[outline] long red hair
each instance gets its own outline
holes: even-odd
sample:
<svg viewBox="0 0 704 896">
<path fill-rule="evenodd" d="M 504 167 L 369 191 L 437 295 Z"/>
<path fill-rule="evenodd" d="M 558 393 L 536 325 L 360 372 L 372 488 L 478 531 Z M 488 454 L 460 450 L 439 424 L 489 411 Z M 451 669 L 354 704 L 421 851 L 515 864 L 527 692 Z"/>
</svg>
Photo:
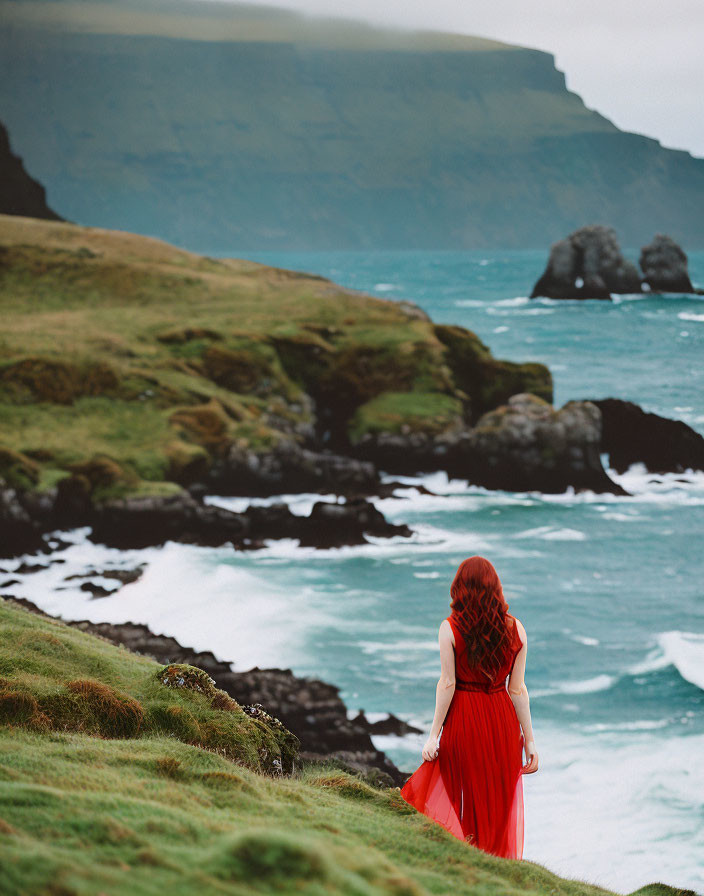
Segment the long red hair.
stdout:
<svg viewBox="0 0 704 896">
<path fill-rule="evenodd" d="M 465 560 L 460 564 L 450 589 L 451 599 L 452 620 L 463 636 L 467 649 L 467 658 L 470 666 L 477 667 L 492 681 L 505 659 L 511 642 L 511 630 L 507 619 L 508 607 L 499 577 L 493 565 L 483 557 L 474 556 Z"/>
</svg>

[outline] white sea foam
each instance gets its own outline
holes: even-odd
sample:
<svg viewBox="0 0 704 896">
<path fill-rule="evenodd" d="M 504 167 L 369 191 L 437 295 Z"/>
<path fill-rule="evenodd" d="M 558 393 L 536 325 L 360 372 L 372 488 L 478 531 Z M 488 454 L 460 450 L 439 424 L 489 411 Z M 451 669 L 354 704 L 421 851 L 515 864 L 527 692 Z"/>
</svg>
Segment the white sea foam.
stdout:
<svg viewBox="0 0 704 896">
<path fill-rule="evenodd" d="M 704 314 L 701 313 L 687 312 L 682 311 L 677 315 L 679 319 L 688 321 L 697 322 L 704 322 Z"/>
<path fill-rule="evenodd" d="M 531 697 L 537 698 L 562 694 L 580 694 L 593 693 L 610 689 L 617 680 L 616 676 L 601 674 L 588 679 L 569 681 L 563 681 L 552 687 L 531 689 Z"/>
<path fill-rule="evenodd" d="M 377 291 L 383 292 L 398 291 L 400 286 L 392 283 L 388 283 L 382 282 L 374 285 L 373 289 Z"/>
<path fill-rule="evenodd" d="M 321 501 L 331 503 L 345 503 L 344 495 L 339 497 L 332 493 L 327 494 L 307 493 L 288 493 L 280 495 L 263 497 L 246 497 L 207 495 L 204 499 L 204 503 L 224 508 L 239 513 L 246 511 L 249 506 L 270 506 L 276 503 L 284 502 L 288 505 L 292 513 L 299 516 L 308 516 L 314 504 Z"/>
<path fill-rule="evenodd" d="M 673 630 L 658 634 L 656 638 L 657 648 L 650 653 L 643 661 L 632 666 L 629 670 L 630 674 L 637 675 L 659 670 L 671 665 L 675 667 L 683 679 L 704 690 L 704 634 Z"/>
<path fill-rule="evenodd" d="M 494 305 L 502 307 L 520 307 L 525 305 L 532 301 L 540 301 L 538 300 L 532 300 L 525 296 L 520 296 L 499 300 L 494 303 Z"/>
<path fill-rule="evenodd" d="M 174 637 L 181 643 L 199 650 L 211 650 L 220 659 L 233 661 L 238 669 L 250 668 L 254 665 L 277 665 L 308 661 L 307 653 L 300 653 L 311 628 L 311 619 L 324 628 L 336 625 L 328 597 L 302 581 L 293 590 L 285 584 L 278 585 L 238 565 L 239 555 L 216 548 L 207 548 L 168 542 L 161 548 L 127 551 L 108 548 L 87 541 L 75 544 L 60 555 L 66 562 L 22 577 L 22 584 L 12 592 L 28 598 L 45 611 L 69 619 L 86 619 L 96 622 L 132 622 L 145 624 L 157 633 Z M 143 562 L 148 564 L 140 579 L 121 588 L 117 594 L 95 600 L 80 588 L 80 580 L 64 581 L 67 576 L 93 568 L 119 567 L 129 569 Z"/>
<path fill-rule="evenodd" d="M 581 635 L 573 632 L 569 629 L 563 629 L 563 633 L 565 634 L 573 640 L 586 646 L 597 646 L 601 643 L 597 638 Z"/>
<path fill-rule="evenodd" d="M 596 723 L 584 725 L 583 730 L 586 732 L 607 732 L 630 731 L 639 731 L 656 730 L 670 726 L 670 722 L 667 718 L 658 720 L 638 720 L 631 722 Z"/>
<path fill-rule="evenodd" d="M 546 525 L 527 530 L 518 533 L 513 537 L 521 539 L 539 539 L 551 541 L 583 541 L 587 540 L 586 534 L 582 531 L 566 527 L 562 527 Z"/>
</svg>

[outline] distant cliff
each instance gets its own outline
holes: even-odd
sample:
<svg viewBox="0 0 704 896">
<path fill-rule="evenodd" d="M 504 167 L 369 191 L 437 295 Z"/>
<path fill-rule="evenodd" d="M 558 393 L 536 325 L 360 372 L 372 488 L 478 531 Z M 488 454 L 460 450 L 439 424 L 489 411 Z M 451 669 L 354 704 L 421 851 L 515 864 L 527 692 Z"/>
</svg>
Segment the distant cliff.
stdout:
<svg viewBox="0 0 704 896">
<path fill-rule="evenodd" d="M 0 112 L 29 168 L 47 186 L 55 203 L 74 221 L 159 236 L 198 251 L 231 253 L 260 248 L 385 248 L 543 247 L 587 222 L 615 226 L 625 246 L 641 246 L 662 230 L 690 249 L 704 245 L 704 159 L 662 147 L 656 140 L 622 131 L 568 90 L 551 54 L 461 35 L 405 32 L 323 20 L 267 8 L 189 0 L 146 0 L 142 4 L 19 0 L 4 6 L 0 40 Z"/>
<path fill-rule="evenodd" d="M 0 123 L 0 213 L 5 214 L 26 216 L 54 220 L 62 220 L 46 203 L 46 195 L 45 188 L 31 177 L 25 170 L 21 159 L 12 153 L 6 128 Z"/>
</svg>

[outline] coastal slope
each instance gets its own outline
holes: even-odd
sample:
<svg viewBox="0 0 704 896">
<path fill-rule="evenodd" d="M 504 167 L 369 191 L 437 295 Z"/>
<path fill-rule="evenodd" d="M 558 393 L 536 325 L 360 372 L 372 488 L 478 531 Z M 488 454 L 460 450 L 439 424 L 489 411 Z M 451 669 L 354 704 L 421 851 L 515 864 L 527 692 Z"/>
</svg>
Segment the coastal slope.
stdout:
<svg viewBox="0 0 704 896">
<path fill-rule="evenodd" d="M 257 249 L 541 247 L 588 222 L 614 225 L 626 246 L 644 245 L 655 231 L 664 231 L 689 248 L 704 246 L 704 161 L 638 134 L 623 132 L 571 92 L 550 53 L 464 35 L 400 31 L 312 17 L 266 7 L 178 0 L 119 3 L 23 0 L 0 3 L 0 113 L 29 169 L 45 184 L 56 207 L 71 220 L 158 236 L 199 251 L 227 254 Z"/>
<path fill-rule="evenodd" d="M 178 685 L 178 677 L 164 675 L 159 665 L 57 621 L 39 617 L 0 600 L 0 890 L 5 894 L 49 893 L 78 896 L 97 893 L 270 893 L 347 894 L 357 896 L 424 896 L 431 893 L 585 896 L 615 896 L 610 891 L 576 880 L 564 880 L 537 863 L 498 859 L 462 842 L 403 802 L 397 788 L 372 785 L 332 764 L 297 765 L 290 772 L 272 764 L 287 736 L 272 722 L 248 716 L 237 703 Z M 683 891 L 653 883 L 636 891 L 639 896 L 683 896 Z"/>
<path fill-rule="evenodd" d="M 339 286 L 323 278 L 235 259 L 214 259 L 180 250 L 160 241 L 131 234 L 0 215 L 0 302 L 5 320 L 0 368 L 0 408 L 6 424 L 0 443 L 0 475 L 10 487 L 48 494 L 59 486 L 74 503 L 79 494 L 95 503 L 126 496 L 177 496 L 196 483 L 214 494 L 282 494 L 290 490 L 378 493 L 379 479 L 374 465 L 328 450 L 351 451 L 366 435 L 419 432 L 427 437 L 460 430 L 517 392 L 531 392 L 551 401 L 552 379 L 546 366 L 499 361 L 470 330 L 437 326 L 412 303 L 383 300 Z"/>
</svg>

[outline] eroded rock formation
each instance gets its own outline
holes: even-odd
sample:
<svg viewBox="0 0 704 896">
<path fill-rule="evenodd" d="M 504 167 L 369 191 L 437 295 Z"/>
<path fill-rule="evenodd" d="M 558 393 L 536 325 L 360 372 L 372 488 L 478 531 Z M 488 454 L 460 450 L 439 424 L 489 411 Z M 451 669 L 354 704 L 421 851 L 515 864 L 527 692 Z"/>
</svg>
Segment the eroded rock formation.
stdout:
<svg viewBox="0 0 704 896">
<path fill-rule="evenodd" d="M 572 233 L 567 238 L 552 245 L 546 269 L 533 288 L 531 297 L 578 299 L 593 298 L 609 300 L 611 293 L 641 293 L 641 279 L 637 268 L 622 255 L 615 229 L 601 225 L 593 225 L 580 228 Z"/>
<path fill-rule="evenodd" d="M 484 415 L 471 432 L 465 461 L 467 474 L 472 482 L 488 487 L 517 491 L 563 492 L 568 488 L 625 494 L 624 490 L 610 479 L 603 468 L 599 453 L 601 441 L 601 413 L 591 402 L 570 401 L 558 410 L 534 395 L 520 394 L 512 397 L 507 404 Z"/>
<path fill-rule="evenodd" d="M 669 236 L 657 233 L 651 242 L 641 249 L 639 263 L 643 273 L 643 277 L 650 290 L 656 292 L 661 291 L 666 292 L 689 293 L 695 292 L 688 273 L 688 266 L 687 255 L 677 243 Z"/>
<path fill-rule="evenodd" d="M 642 273 L 622 255 L 615 229 L 601 225 L 591 225 L 579 229 L 551 246 L 548 263 L 545 270 L 534 286 L 531 298 L 541 297 L 559 299 L 610 299 L 612 294 L 637 293 L 656 291 L 700 294 L 704 291 L 693 286 L 688 275 L 686 254 L 672 238 L 663 234 L 656 234 L 651 243 L 641 249 L 639 260 Z"/>
<path fill-rule="evenodd" d="M 609 454 L 609 465 L 618 472 L 623 472 L 635 463 L 643 463 L 650 472 L 683 472 L 689 469 L 704 470 L 704 438 L 684 422 L 670 419 L 646 412 L 636 404 L 614 398 L 592 401 L 601 410 L 602 420 L 601 451 Z"/>
</svg>

